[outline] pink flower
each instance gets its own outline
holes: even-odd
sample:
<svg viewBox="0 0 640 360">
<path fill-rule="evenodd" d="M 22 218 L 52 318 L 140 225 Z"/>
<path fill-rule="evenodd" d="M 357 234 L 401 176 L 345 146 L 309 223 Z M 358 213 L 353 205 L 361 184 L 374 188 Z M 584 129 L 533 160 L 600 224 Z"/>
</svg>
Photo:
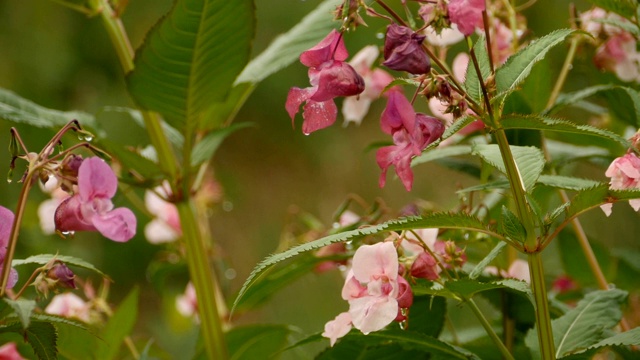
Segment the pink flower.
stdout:
<svg viewBox="0 0 640 360">
<path fill-rule="evenodd" d="M 394 145 L 379 148 L 376 155 L 377 162 L 382 171 L 379 183 L 380 187 L 384 187 L 386 180 L 386 172 L 391 165 L 395 165 L 396 171 L 407 191 L 411 191 L 413 180 L 413 173 L 410 166 L 412 157 L 419 155 L 429 144 L 440 138 L 444 131 L 444 125 L 437 119 L 414 111 L 412 106 L 402 93 L 391 92 L 387 105 L 381 116 L 381 126 L 383 131 L 393 136 Z"/>
<path fill-rule="evenodd" d="M 410 272 L 413 277 L 419 278 L 423 278 L 429 280 L 436 280 L 439 278 L 440 268 L 437 263 L 436 259 L 429 253 L 423 250 L 414 261 L 411 268 Z"/>
<path fill-rule="evenodd" d="M 69 318 L 75 318 L 85 322 L 90 322 L 90 308 L 89 304 L 73 293 L 66 293 L 54 296 L 48 306 L 45 308 L 45 312 L 51 314 Z"/>
<path fill-rule="evenodd" d="M 379 97 L 386 86 L 393 81 L 393 77 L 383 70 L 377 68 L 372 70 L 372 67 L 379 54 L 379 49 L 375 46 L 371 45 L 365 47 L 356 54 L 350 62 L 350 64 L 363 79 L 365 86 L 364 90 L 359 96 L 351 96 L 344 99 L 342 111 L 346 123 L 353 122 L 359 125 L 369 109 L 371 102 Z"/>
<path fill-rule="evenodd" d="M 10 239 L 11 231 L 15 217 L 12 211 L 4 207 L 0 206 L 0 268 L 3 265 L 5 258 L 8 244 Z M 18 274 L 16 270 L 12 268 L 9 275 L 7 286 L 8 289 L 13 287 L 17 282 L 18 278 Z"/>
<path fill-rule="evenodd" d="M 497 267 L 491 266 L 485 267 L 485 272 L 491 275 L 497 276 L 498 274 L 504 278 L 511 278 L 520 280 L 525 282 L 530 283 L 530 276 L 528 263 L 524 260 L 520 259 L 517 259 L 512 262 L 507 271 L 502 270 L 498 271 Z"/>
<path fill-rule="evenodd" d="M 152 191 L 145 191 L 145 205 L 147 210 L 156 217 L 145 226 L 145 236 L 148 241 L 153 244 L 160 244 L 174 241 L 182 235 L 182 230 L 180 225 L 180 221 L 177 209 L 175 205 L 162 199 L 159 195 L 166 197 L 167 193 L 164 186 L 158 186 Z"/>
<path fill-rule="evenodd" d="M 459 31 L 468 36 L 474 32 L 476 28 L 483 28 L 483 22 L 482 13 L 485 9 L 485 0 L 450 0 L 448 6 L 449 18 L 452 23 L 457 25 Z"/>
<path fill-rule="evenodd" d="M 365 89 L 365 83 L 361 76 L 354 70 L 352 66 L 344 62 L 348 56 L 342 37 L 335 29 L 318 44 L 300 55 L 300 62 L 309 68 L 309 75 L 311 87 L 303 89 L 295 87 L 290 89 L 286 102 L 285 107 L 293 122 L 301 104 L 306 103 L 303 109 L 303 116 L 304 120 L 302 128 L 303 133 L 308 134 L 331 125 L 336 121 L 337 109 L 333 99 L 340 96 L 351 96 L 359 94 Z"/>
<path fill-rule="evenodd" d="M 345 336 L 352 328 L 352 323 L 350 314 L 347 312 L 343 312 L 338 315 L 335 319 L 326 323 L 322 336 L 330 339 L 330 345 L 334 346 L 338 338 Z"/>
<path fill-rule="evenodd" d="M 176 298 L 176 308 L 181 315 L 188 317 L 197 316 L 198 312 L 198 306 L 195 288 L 193 284 L 190 281 L 187 285 L 184 295 L 181 295 Z"/>
<path fill-rule="evenodd" d="M 614 72 L 619 79 L 626 82 L 633 81 L 640 81 L 640 54 L 636 49 L 636 39 L 630 34 L 625 32 L 621 32 L 612 36 L 602 45 L 598 49 L 594 59 L 596 66 L 602 69 Z"/>
<path fill-rule="evenodd" d="M 51 176 L 43 187 L 43 191 L 47 192 L 51 195 L 51 199 L 45 200 L 40 204 L 37 211 L 42 231 L 45 235 L 49 235 L 54 234 L 56 229 L 54 215 L 57 208 L 65 199 L 69 197 L 69 194 L 62 189 L 56 177 Z"/>
<path fill-rule="evenodd" d="M 579 288 L 578 284 L 571 278 L 567 275 L 560 275 L 553 281 L 552 286 L 552 291 L 556 293 L 561 294 L 576 290 Z"/>
<path fill-rule="evenodd" d="M 10 342 L 5 344 L 0 347 L 0 359 L 3 360 L 25 360 L 17 350 L 17 346 L 14 342 Z"/>
<path fill-rule="evenodd" d="M 62 202 L 55 213 L 55 219 L 56 229 L 62 232 L 77 231 L 99 231 L 103 236 L 118 242 L 126 242 L 134 236 L 136 231 L 136 218 L 132 211 L 126 208 L 114 208 L 111 199 L 115 194 L 117 189 L 117 178 L 109 166 L 99 158 L 93 157 L 83 160 L 78 171 L 78 190 L 76 194 Z"/>
<path fill-rule="evenodd" d="M 453 45 L 459 42 L 464 39 L 464 35 L 458 30 L 457 25 L 453 24 L 451 28 L 445 28 L 440 31 L 440 33 L 437 33 L 435 28 L 430 26 L 425 29 L 424 33 L 426 36 L 426 41 L 430 44 L 435 46 L 446 47 Z"/>
<path fill-rule="evenodd" d="M 614 160 L 606 171 L 604 175 L 610 178 L 610 189 L 614 190 L 635 189 L 640 189 L 640 158 L 633 153 L 626 153 L 623 157 L 619 157 Z M 640 211 L 640 199 L 634 199 L 628 201 L 635 211 Z M 612 204 L 610 203 L 600 206 L 608 217 L 611 213 Z"/>
<path fill-rule="evenodd" d="M 511 29 L 498 20 L 495 20 L 493 24 L 492 41 L 492 53 L 494 60 L 497 64 L 503 64 L 512 54 L 512 49 L 513 33 Z"/>
<path fill-rule="evenodd" d="M 405 71 L 414 74 L 423 74 L 428 73 L 431 67 L 429 58 L 422 46 L 425 36 L 414 32 L 413 30 L 408 27 L 392 24 L 387 27 L 384 49 L 384 60 L 383 65 L 391 69 L 399 71 Z"/>
</svg>

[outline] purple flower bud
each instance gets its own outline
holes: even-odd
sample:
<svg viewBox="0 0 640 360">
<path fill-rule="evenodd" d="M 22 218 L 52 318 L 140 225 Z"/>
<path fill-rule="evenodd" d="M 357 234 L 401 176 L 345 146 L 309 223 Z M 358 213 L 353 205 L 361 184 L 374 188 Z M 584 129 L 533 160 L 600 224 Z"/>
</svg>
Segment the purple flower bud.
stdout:
<svg viewBox="0 0 640 360">
<path fill-rule="evenodd" d="M 47 277 L 53 280 L 57 280 L 58 284 L 63 287 L 74 289 L 76 288 L 74 280 L 75 279 L 75 275 L 64 263 L 60 262 L 56 262 L 51 269 L 47 272 Z"/>
<path fill-rule="evenodd" d="M 401 71 L 406 71 L 412 74 L 425 74 L 431 70 L 430 60 L 425 51 L 421 45 L 426 36 L 418 34 L 409 28 L 391 23 L 387 28 L 384 50 L 384 60 L 383 65 L 391 69 Z"/>
</svg>

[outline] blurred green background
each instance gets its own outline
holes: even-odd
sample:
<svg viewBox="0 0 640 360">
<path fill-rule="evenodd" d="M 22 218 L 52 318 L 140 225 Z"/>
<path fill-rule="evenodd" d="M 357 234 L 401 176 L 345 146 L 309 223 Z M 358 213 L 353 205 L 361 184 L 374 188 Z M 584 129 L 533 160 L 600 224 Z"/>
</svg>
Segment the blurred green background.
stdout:
<svg viewBox="0 0 640 360">
<path fill-rule="evenodd" d="M 372 142 L 389 140 L 379 129 L 378 115 L 385 105 L 382 101 L 376 102 L 360 127 L 341 127 L 341 115 L 334 126 L 305 137 L 300 130 L 301 118 L 299 114 L 294 130 L 283 106 L 290 86 L 307 87 L 306 67 L 296 63 L 261 83 L 238 115 L 236 122 L 253 122 L 256 126 L 238 131 L 226 141 L 213 159 L 215 174 L 223 189 L 224 198 L 212 211 L 211 223 L 214 241 L 220 244 L 228 271 L 222 283 L 228 296 L 233 296 L 256 263 L 277 249 L 284 228 L 296 209 L 313 214 L 328 225 L 336 208 L 351 194 L 357 194 L 368 202 L 379 198 L 392 209 L 398 209 L 418 199 L 432 202 L 440 209 L 449 209 L 457 205 L 456 189 L 477 183 L 474 179 L 435 164 L 425 164 L 415 169 L 414 191 L 407 193 L 391 171 L 385 189 L 378 188 L 379 170 L 375 161 L 375 151 L 365 150 Z M 63 110 L 79 109 L 97 115 L 108 135 L 130 144 L 146 144 L 144 131 L 131 124 L 129 118 L 101 112 L 105 106 L 134 106 L 126 92 L 120 67 L 99 19 L 85 16 L 46 0 L 14 1 L 0 0 L 0 86 L 46 107 Z M 196 340 L 191 320 L 182 318 L 173 309 L 174 297 L 183 290 L 187 280 L 186 269 L 178 267 L 160 286 L 153 286 L 149 265 L 164 254 L 163 247 L 149 244 L 141 235 L 126 244 L 113 243 L 94 234 L 81 233 L 67 240 L 41 234 L 36 213 L 38 203 L 48 197 L 36 188 L 32 193 L 18 248 L 18 258 L 40 253 L 59 253 L 87 259 L 113 278 L 110 300 L 116 305 L 136 283 L 142 287 L 140 317 L 134 339 L 144 342 L 151 336 L 170 354 L 186 354 Z M 323 330 L 324 323 L 349 306 L 339 298 L 342 279 L 337 272 L 319 275 L 311 274 L 278 294 L 262 310 L 234 319 L 239 323 L 291 323 L 307 334 Z M 317 0 L 257 0 L 257 31 L 254 55 L 263 50 L 276 35 L 289 29 L 318 4 Z M 593 211 L 583 216 L 585 228 L 595 241 L 609 248 L 630 246 L 638 250 L 637 235 L 640 231 L 638 216 L 628 206 L 616 205 L 611 219 L 607 220 L 601 212 Z M 130 0 L 123 20 L 134 46 L 141 44 L 146 32 L 171 6 L 170 0 Z M 543 35 L 556 28 L 568 26 L 568 1 L 541 0 L 525 12 L 534 37 Z M 593 49 L 585 49 L 579 53 L 567 87 L 572 90 L 603 81 L 617 81 L 612 75 L 598 72 L 590 61 Z M 377 36 L 384 32 L 385 22 L 367 19 L 368 27 L 346 36 L 346 42 L 352 56 L 364 45 L 383 42 Z M 38 151 L 54 135 L 52 131 L 26 126 L 16 126 L 31 151 Z M 10 158 L 7 152 L 10 122 L 0 122 L 0 174 L 6 174 Z M 20 184 L 4 182 L 0 183 L 0 204 L 11 209 L 15 206 Z M 553 80 L 561 64 L 566 47 L 560 45 L 539 71 Z M 563 272 L 553 246 L 545 253 L 550 274 Z M 582 176 L 604 181 L 604 168 L 585 166 L 577 169 Z M 143 226 L 149 220 L 140 214 L 138 233 L 142 234 Z M 586 2 L 575 2 L 581 11 L 590 8 Z M 115 200 L 117 206 L 127 202 L 120 194 Z M 21 279 L 30 275 L 21 268 Z M 548 93 L 538 94 L 545 102 Z"/>
</svg>

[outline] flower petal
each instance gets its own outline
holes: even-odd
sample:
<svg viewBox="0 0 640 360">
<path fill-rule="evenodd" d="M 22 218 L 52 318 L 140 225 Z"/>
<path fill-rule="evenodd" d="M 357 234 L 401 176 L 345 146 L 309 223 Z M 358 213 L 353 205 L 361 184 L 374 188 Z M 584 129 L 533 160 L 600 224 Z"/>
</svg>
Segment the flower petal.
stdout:
<svg viewBox="0 0 640 360">
<path fill-rule="evenodd" d="M 310 49 L 303 52 L 300 56 L 300 62 L 308 67 L 316 67 L 327 61 L 332 59 L 340 61 L 344 61 L 348 57 L 348 53 L 342 37 L 340 33 L 334 29 L 319 43 Z"/>
<path fill-rule="evenodd" d="M 91 157 L 83 161 L 78 171 L 78 184 L 79 194 L 83 202 L 87 202 L 92 200 L 97 197 L 112 198 L 115 194 L 117 190 L 117 179 L 111 167 L 98 157 Z"/>
<path fill-rule="evenodd" d="M 78 194 L 68 198 L 61 203 L 56 210 L 54 215 L 55 229 L 62 232 L 75 231 L 94 231 L 96 230 L 95 226 L 82 216 L 81 206 L 82 207 L 80 196 Z"/>
<path fill-rule="evenodd" d="M 331 100 L 320 102 L 309 100 L 304 107 L 303 116 L 304 120 L 302 128 L 303 133 L 307 135 L 313 132 L 327 127 L 333 124 L 336 119 L 338 110 L 333 100 Z"/>
<path fill-rule="evenodd" d="M 9 239 L 14 219 L 14 215 L 12 211 L 4 207 L 0 206 L 0 247 L 7 247 Z"/>
<path fill-rule="evenodd" d="M 299 108 L 302 103 L 307 101 L 311 95 L 315 92 L 315 88 L 307 88 L 303 89 L 295 87 L 293 87 L 289 90 L 285 106 L 285 108 L 292 120 L 292 125 L 296 115 L 299 111 Z"/>
<path fill-rule="evenodd" d="M 365 334 L 382 329 L 391 323 L 396 317 L 398 313 L 398 304 L 395 298 L 386 296 L 380 297 L 375 297 L 367 296 L 349 301 L 350 305 L 349 313 L 351 316 L 353 325 Z"/>
<path fill-rule="evenodd" d="M 114 241 L 121 242 L 125 242 L 131 239 L 135 235 L 137 222 L 135 216 L 131 210 L 127 208 L 121 207 L 122 208 L 117 208 L 103 215 L 97 215 L 92 218 L 93 225 L 102 235 Z"/>
<path fill-rule="evenodd" d="M 344 336 L 352 329 L 351 318 L 350 314 L 348 312 L 344 312 L 340 314 L 334 319 L 330 321 L 325 324 L 324 331 L 322 334 L 322 336 L 330 339 L 330 345 L 332 346 L 336 343 L 337 339 Z"/>
<path fill-rule="evenodd" d="M 352 267 L 355 279 L 361 282 L 368 282 L 375 278 L 386 276 L 389 280 L 393 281 L 397 278 L 398 270 L 398 256 L 393 242 L 383 242 L 372 245 L 363 245 L 355 252 L 352 263 Z"/>
</svg>

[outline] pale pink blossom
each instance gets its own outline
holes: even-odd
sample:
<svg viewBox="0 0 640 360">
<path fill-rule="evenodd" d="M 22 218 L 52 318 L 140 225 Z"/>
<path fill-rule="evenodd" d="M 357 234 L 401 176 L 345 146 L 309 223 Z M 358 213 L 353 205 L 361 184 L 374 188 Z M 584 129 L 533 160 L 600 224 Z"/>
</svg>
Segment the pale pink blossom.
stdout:
<svg viewBox="0 0 640 360">
<path fill-rule="evenodd" d="M 51 176 L 45 184 L 41 187 L 43 191 L 49 194 L 52 197 L 40 203 L 37 211 L 42 232 L 46 235 L 54 234 L 56 229 L 54 215 L 57 208 L 66 198 L 71 196 L 61 188 L 59 182 L 56 177 Z"/>
<path fill-rule="evenodd" d="M 342 37 L 336 30 L 332 30 L 320 43 L 300 55 L 300 62 L 309 68 L 308 75 L 312 86 L 304 89 L 295 87 L 291 88 L 288 94 L 285 107 L 293 122 L 300 106 L 304 103 L 303 112 L 303 121 L 302 129 L 303 133 L 308 134 L 329 126 L 335 122 L 337 115 L 337 108 L 333 99 L 342 96 L 351 96 L 359 94 L 365 89 L 365 83 L 361 76 L 354 70 L 352 66 L 344 62 L 348 56 Z"/>
<path fill-rule="evenodd" d="M 359 125 L 369 109 L 371 102 L 379 97 L 386 86 L 393 81 L 393 77 L 385 71 L 378 68 L 372 69 L 373 64 L 379 55 L 379 49 L 375 46 L 371 45 L 365 47 L 357 53 L 349 63 L 364 80 L 365 87 L 363 92 L 359 95 L 346 97 L 343 103 L 342 112 L 344 117 L 345 125 L 352 121 Z"/>
<path fill-rule="evenodd" d="M 511 29 L 504 24 L 498 20 L 493 21 L 492 38 L 492 51 L 493 59 L 496 64 L 502 64 L 513 54 L 512 43 L 514 34 Z"/>
<path fill-rule="evenodd" d="M 0 347 L 0 360 L 25 360 L 18 351 L 17 346 L 14 342 L 10 342 L 5 344 Z"/>
<path fill-rule="evenodd" d="M 75 294 L 69 292 L 69 293 L 60 294 L 53 297 L 51 301 L 45 309 L 45 312 L 51 314 L 69 318 L 75 318 L 85 322 L 90 322 L 90 305 Z"/>
<path fill-rule="evenodd" d="M 623 156 L 616 158 L 610 165 L 604 175 L 610 178 L 610 189 L 615 190 L 636 189 L 640 189 L 640 158 L 633 153 L 628 153 Z M 633 199 L 628 201 L 635 211 L 640 211 L 640 199 Z M 609 216 L 611 212 L 611 203 L 600 206 L 607 216 Z"/>
<path fill-rule="evenodd" d="M 167 192 L 165 186 L 158 186 L 152 191 L 147 190 L 145 193 L 145 205 L 147 209 L 154 217 L 145 227 L 145 237 L 150 243 L 157 244 L 165 243 L 174 241 L 182 235 L 182 230 L 180 224 L 179 214 L 175 205 L 166 201 L 162 197 L 167 197 Z"/>
<path fill-rule="evenodd" d="M 464 35 L 458 30 L 458 26 L 456 24 L 452 24 L 451 28 L 442 29 L 439 35 L 434 28 L 430 26 L 425 29 L 424 33 L 426 36 L 426 41 L 430 44 L 435 46 L 446 47 L 456 44 L 464 39 Z"/>
<path fill-rule="evenodd" d="M 335 319 L 326 323 L 322 336 L 330 339 L 330 345 L 334 346 L 338 338 L 345 336 L 353 327 L 351 317 L 349 312 L 343 312 L 338 315 Z"/>
<path fill-rule="evenodd" d="M 529 265 L 525 260 L 519 259 L 514 260 L 506 271 L 502 270 L 498 270 L 498 268 L 493 266 L 488 266 L 485 268 L 485 272 L 490 275 L 496 276 L 499 275 L 504 278 L 511 278 L 520 280 L 525 282 L 530 283 L 530 278 Z"/>
<path fill-rule="evenodd" d="M 610 37 L 598 49 L 594 57 L 594 61 L 597 67 L 613 72 L 621 80 L 627 82 L 640 80 L 640 53 L 636 50 L 637 43 L 636 39 L 630 34 L 625 32 L 621 32 Z"/>
<path fill-rule="evenodd" d="M 2 267 L 5 259 L 7 248 L 11 235 L 11 231 L 15 217 L 12 211 L 4 207 L 0 206 L 0 267 Z M 7 287 L 9 289 L 14 287 L 18 280 L 18 274 L 15 269 L 11 268 L 10 273 L 8 278 Z"/>
<path fill-rule="evenodd" d="M 477 28 L 483 28 L 483 22 L 482 13 L 485 9 L 485 0 L 450 0 L 448 6 L 449 18 L 452 23 L 457 25 L 460 32 L 467 36 L 471 35 L 475 30 Z"/>
<path fill-rule="evenodd" d="M 56 229 L 61 232 L 78 231 L 98 231 L 104 236 L 114 241 L 125 242 L 129 240 L 136 234 L 136 218 L 132 211 L 123 207 L 114 209 L 111 199 L 117 191 L 117 178 L 113 171 L 104 161 L 97 157 L 93 157 L 83 160 L 78 171 L 78 190 L 76 194 L 63 201 L 55 212 L 55 219 Z"/>
<path fill-rule="evenodd" d="M 198 306 L 195 288 L 193 284 L 189 282 L 186 287 L 184 294 L 180 295 L 176 299 L 176 308 L 181 315 L 188 317 L 197 316 L 198 312 Z"/>
<path fill-rule="evenodd" d="M 581 13 L 579 17 L 580 19 L 581 28 L 585 31 L 590 33 L 594 38 L 598 38 L 604 30 L 604 24 L 596 20 L 605 19 L 607 16 L 607 12 L 601 8 L 596 7 L 588 11 Z"/>
</svg>

